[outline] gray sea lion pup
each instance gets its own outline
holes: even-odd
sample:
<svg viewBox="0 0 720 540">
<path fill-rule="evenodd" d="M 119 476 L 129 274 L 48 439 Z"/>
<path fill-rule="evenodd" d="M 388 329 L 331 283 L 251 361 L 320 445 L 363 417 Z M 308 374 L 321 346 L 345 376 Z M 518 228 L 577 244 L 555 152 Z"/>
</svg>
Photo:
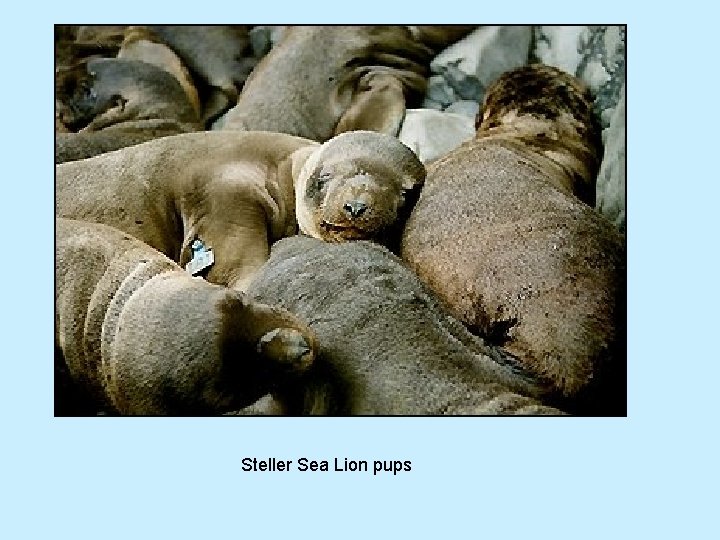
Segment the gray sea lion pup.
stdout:
<svg viewBox="0 0 720 540">
<path fill-rule="evenodd" d="M 559 414 L 558 410 L 541 404 L 528 396 L 542 397 L 545 389 L 523 373 L 510 356 L 490 347 L 467 331 L 461 323 L 446 315 L 431 294 L 402 262 L 382 246 L 367 241 L 333 244 L 306 237 L 282 239 L 273 246 L 271 257 L 252 282 L 248 294 L 256 300 L 286 307 L 306 320 L 319 338 L 320 352 L 313 367 L 302 376 L 302 383 L 294 388 L 280 388 L 275 395 L 272 413 L 361 415 L 366 414 L 399 415 L 520 414 Z"/>
<path fill-rule="evenodd" d="M 109 226 L 59 218 L 56 222 L 56 380 L 56 413 L 69 413 L 75 397 L 61 392 L 75 386 L 90 399 L 88 405 L 120 414 L 182 415 L 223 413 L 254 402 L 276 384 L 307 369 L 313 362 L 317 347 L 315 334 L 298 318 L 284 310 L 253 302 L 239 292 L 192 277 L 168 258 L 136 239 Z"/>
<path fill-rule="evenodd" d="M 235 106 L 220 121 L 222 129 L 263 130 L 292 134 L 322 142 L 341 132 L 355 130 L 368 130 L 397 135 L 404 116 L 406 104 L 417 105 L 424 94 L 429 64 L 437 50 L 471 31 L 474 27 L 435 27 L 373 26 L 296 26 L 287 28 L 279 43 L 259 62 L 247 80 Z"/>
<path fill-rule="evenodd" d="M 554 68 L 534 64 L 506 73 L 488 89 L 475 138 L 428 166 L 427 181 L 403 234 L 400 255 L 455 315 L 475 332 L 503 346 L 531 371 L 571 398 L 588 414 L 624 414 L 625 404 L 623 336 L 625 260 L 623 239 L 609 222 L 590 206 L 601 153 L 599 129 L 592 113 L 590 96 L 578 80 Z"/>
<path fill-rule="evenodd" d="M 91 158 L 56 166 L 56 215 L 112 225 L 142 240 L 184 266 L 192 259 L 191 244 L 198 239 L 213 251 L 215 261 L 205 275 L 209 281 L 243 289 L 254 273 L 267 259 L 271 242 L 296 233 L 296 190 L 302 231 L 332 241 L 363 238 L 385 240 L 385 234 L 393 228 L 393 218 L 402 219 L 409 206 L 402 203 L 422 182 L 425 170 L 409 149 L 394 138 L 376 133 L 348 133 L 321 145 L 313 141 L 278 133 L 225 131 L 195 133 L 166 137 Z"/>
</svg>

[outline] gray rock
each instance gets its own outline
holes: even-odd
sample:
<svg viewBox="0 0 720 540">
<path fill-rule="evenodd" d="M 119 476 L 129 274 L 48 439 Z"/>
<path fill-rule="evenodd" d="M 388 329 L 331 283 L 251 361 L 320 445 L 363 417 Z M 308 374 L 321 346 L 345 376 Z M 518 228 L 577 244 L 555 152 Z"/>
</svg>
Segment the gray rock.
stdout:
<svg viewBox="0 0 720 540">
<path fill-rule="evenodd" d="M 462 101 L 457 101 L 449 105 L 445 110 L 446 113 L 451 113 L 460 114 L 472 118 L 474 123 L 475 118 L 476 118 L 480 108 L 480 104 L 478 102 L 471 100 L 460 100 Z"/>
<path fill-rule="evenodd" d="M 576 76 L 588 85 L 594 96 L 593 107 L 603 129 L 604 155 L 597 181 L 596 192 L 597 199 L 596 208 L 614 222 L 621 231 L 625 231 L 625 99 L 624 95 L 625 75 L 625 46 L 626 30 L 624 26 L 538 26 L 534 28 L 535 42 L 530 59 L 555 66 Z"/>
<path fill-rule="evenodd" d="M 530 59 L 554 66 L 578 77 L 589 86 L 595 97 L 595 109 L 601 120 L 603 129 L 608 127 L 612 113 L 606 111 L 614 109 L 620 98 L 620 90 L 625 81 L 625 28 L 620 26 L 535 26 L 535 45 Z"/>
<path fill-rule="evenodd" d="M 428 84 L 425 99 L 440 103 L 443 109 L 444 108 L 453 102 L 458 100 L 455 90 L 450 86 L 445 78 L 440 75 L 435 75 L 428 78 Z"/>
<path fill-rule="evenodd" d="M 600 170 L 598 174 L 596 189 L 597 206 L 598 210 L 609 218 L 624 233 L 626 226 L 626 199 L 625 195 L 626 177 L 625 169 L 626 167 L 625 88 L 623 84 L 620 94 L 620 100 L 616 108 L 609 126 L 603 133 L 605 148 Z"/>
<path fill-rule="evenodd" d="M 448 87 L 452 88 L 459 99 L 481 101 L 485 88 L 503 72 L 527 63 L 532 37 L 532 26 L 482 26 L 463 39 L 441 52 L 431 63 L 431 73 L 442 75 Z"/>
<path fill-rule="evenodd" d="M 429 109 L 408 109 L 398 137 L 404 144 L 413 150 L 422 162 L 426 163 L 447 153 L 475 135 L 474 117 Z"/>
</svg>

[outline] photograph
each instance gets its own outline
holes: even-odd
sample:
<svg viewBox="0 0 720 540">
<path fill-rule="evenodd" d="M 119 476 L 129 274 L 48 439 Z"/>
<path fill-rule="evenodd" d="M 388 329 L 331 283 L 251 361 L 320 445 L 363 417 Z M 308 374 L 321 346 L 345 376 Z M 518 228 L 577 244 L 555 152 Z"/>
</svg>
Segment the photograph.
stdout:
<svg viewBox="0 0 720 540">
<path fill-rule="evenodd" d="M 54 416 L 221 416 L 234 425 L 250 416 L 498 416 L 627 417 L 626 25 L 166 25 L 54 24 L 55 255 Z"/>
</svg>

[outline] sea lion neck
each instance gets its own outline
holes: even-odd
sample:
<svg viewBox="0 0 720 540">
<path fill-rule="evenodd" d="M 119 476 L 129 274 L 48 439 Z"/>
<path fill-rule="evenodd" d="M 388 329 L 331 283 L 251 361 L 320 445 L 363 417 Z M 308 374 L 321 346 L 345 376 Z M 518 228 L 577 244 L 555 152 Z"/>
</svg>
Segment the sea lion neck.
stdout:
<svg viewBox="0 0 720 540">
<path fill-rule="evenodd" d="M 552 175 L 554 185 L 563 192 L 575 196 L 590 205 L 594 205 L 594 182 L 600 165 L 601 149 L 593 133 L 588 133 L 575 118 L 565 112 L 559 113 L 557 117 L 552 119 L 510 111 L 501 118 L 482 122 L 472 144 L 496 144 L 509 147 L 514 151 L 521 152 L 534 162 L 544 162 L 558 171 L 558 175 Z"/>
</svg>

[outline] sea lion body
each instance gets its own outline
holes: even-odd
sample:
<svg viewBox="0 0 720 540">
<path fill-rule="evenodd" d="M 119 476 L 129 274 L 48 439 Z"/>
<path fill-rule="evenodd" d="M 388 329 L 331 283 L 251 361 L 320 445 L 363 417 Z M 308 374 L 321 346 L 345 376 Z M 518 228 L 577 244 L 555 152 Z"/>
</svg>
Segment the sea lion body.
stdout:
<svg viewBox="0 0 720 540">
<path fill-rule="evenodd" d="M 461 323 L 445 314 L 433 296 L 401 262 L 384 247 L 367 241 L 332 244 L 305 237 L 292 237 L 274 244 L 270 259 L 251 284 L 248 294 L 255 299 L 290 309 L 306 320 L 319 337 L 320 351 L 313 367 L 304 374 L 302 384 L 294 388 L 279 389 L 274 404 L 281 403 L 279 410 L 290 414 L 393 415 L 487 414 L 559 414 L 558 410 L 543 405 L 527 396 L 542 397 L 545 389 L 517 368 L 512 359 L 468 332 Z"/>
<path fill-rule="evenodd" d="M 587 413 L 622 414 L 625 406 L 622 342 L 625 261 L 622 238 L 611 224 L 586 203 L 592 203 L 593 183 L 600 158 L 599 132 L 591 112 L 591 102 L 584 88 L 573 78 L 551 67 L 529 66 L 504 74 L 487 92 L 476 138 L 429 165 L 426 184 L 405 229 L 400 250 L 402 258 L 438 296 L 450 311 L 476 333 L 502 345 L 531 371 L 577 402 Z"/>
<path fill-rule="evenodd" d="M 426 37 L 436 47 L 446 39 L 457 39 L 458 32 L 414 32 L 404 26 L 295 26 L 287 29 L 279 43 L 259 62 L 247 80 L 235 106 L 222 119 L 222 129 L 264 130 L 291 134 L 322 142 L 339 133 L 354 130 L 368 130 L 397 135 L 404 116 L 406 103 L 417 105 L 425 91 L 428 66 L 435 50 L 415 37 Z M 472 27 L 465 27 L 464 33 L 468 33 Z"/>
<path fill-rule="evenodd" d="M 58 218 L 56 227 L 56 414 L 67 414 L 74 397 L 62 391 L 75 387 L 89 397 L 89 406 L 123 414 L 181 415 L 222 413 L 252 403 L 285 377 L 306 369 L 313 361 L 317 345 L 314 334 L 298 318 L 283 310 L 251 302 L 241 293 L 192 277 L 168 258 L 131 236 L 104 225 Z"/>
<path fill-rule="evenodd" d="M 56 215 L 112 225 L 142 240 L 184 266 L 191 258 L 191 245 L 197 238 L 214 252 L 215 262 L 205 276 L 209 281 L 243 289 L 253 274 L 268 258 L 270 243 L 296 232 L 295 183 L 307 187 L 309 178 L 327 162 L 335 167 L 355 167 L 358 159 L 364 167 L 365 177 L 377 179 L 376 190 L 385 189 L 395 195 L 375 199 L 368 215 L 380 204 L 394 204 L 402 195 L 402 186 L 411 176 L 416 184 L 423 180 L 414 175 L 425 173 L 422 165 L 406 159 L 413 153 L 397 141 L 376 133 L 347 133 L 336 149 L 334 140 L 321 145 L 313 141 L 278 133 L 222 131 L 194 133 L 167 137 L 87 159 L 56 165 Z M 347 239 L 364 237 L 357 233 L 365 227 L 369 238 L 376 230 L 365 216 L 359 216 L 358 225 L 349 227 Z M 333 192 L 343 178 L 330 176 L 326 190 Z M 380 155 L 375 152 L 387 142 L 394 143 L 393 150 Z M 354 199 L 336 198 L 333 203 L 340 208 Z M 385 225 L 387 211 L 377 210 Z M 306 233 L 324 235 L 323 229 Z M 342 236 L 334 233 L 330 236 L 336 241 Z M 314 204 L 322 204 L 325 199 L 321 197 Z M 352 143 L 358 140 L 363 142 L 358 146 Z"/>
<path fill-rule="evenodd" d="M 241 25 L 153 25 L 148 28 L 170 46 L 192 73 L 203 96 L 203 107 L 202 116 L 203 124 L 207 125 L 236 104 L 239 92 L 257 62 L 252 56 L 250 48 L 249 27 Z"/>
</svg>

